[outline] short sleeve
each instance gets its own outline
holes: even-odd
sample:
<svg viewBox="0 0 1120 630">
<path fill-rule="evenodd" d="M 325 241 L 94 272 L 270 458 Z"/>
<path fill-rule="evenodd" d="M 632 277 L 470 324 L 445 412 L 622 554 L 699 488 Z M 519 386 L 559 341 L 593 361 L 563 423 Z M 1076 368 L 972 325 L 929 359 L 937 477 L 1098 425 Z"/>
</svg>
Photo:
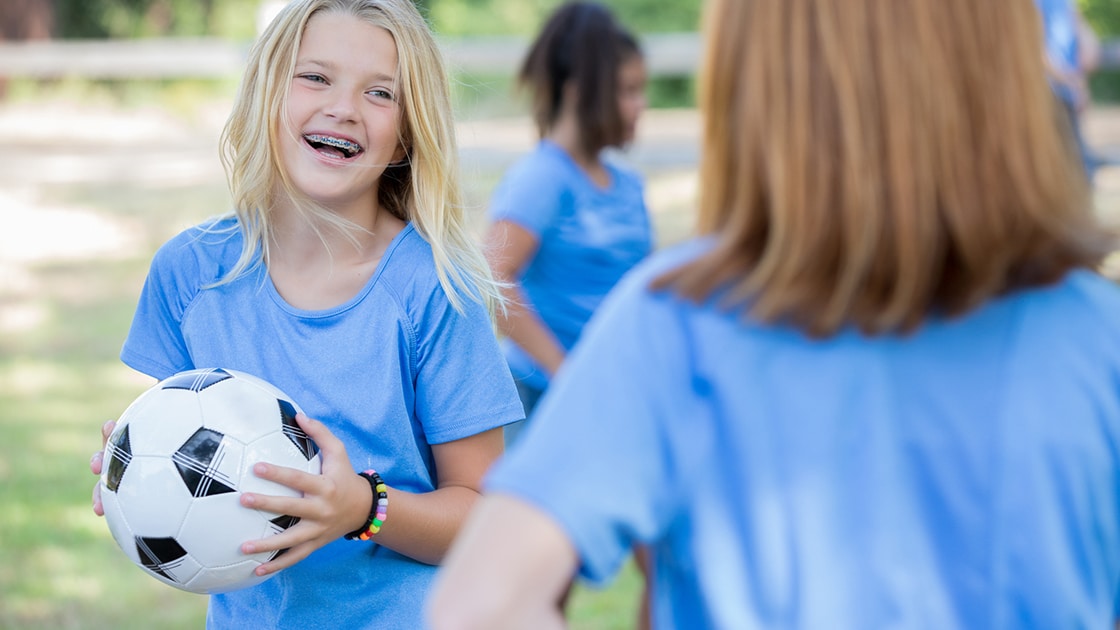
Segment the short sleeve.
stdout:
<svg viewBox="0 0 1120 630">
<path fill-rule="evenodd" d="M 141 292 L 128 335 L 123 345 L 120 357 L 124 364 L 160 380 L 180 371 L 194 368 L 181 327 L 184 312 L 197 293 L 199 285 L 197 260 L 191 255 L 189 246 L 182 235 L 164 244 L 155 254 Z"/>
<path fill-rule="evenodd" d="M 687 417 L 692 401 L 680 392 L 689 390 L 688 348 L 679 317 L 670 297 L 649 295 L 646 274 L 630 275 L 605 302 L 534 413 L 533 421 L 509 454 L 487 478 L 487 491 L 514 494 L 550 514 L 569 535 L 581 558 L 581 576 L 596 582 L 606 581 L 615 573 L 636 541 L 653 541 L 668 525 L 674 513 L 673 495 L 678 489 L 666 424 Z"/>
<path fill-rule="evenodd" d="M 563 178 L 564 169 L 548 160 L 542 149 L 509 168 L 491 196 L 489 211 L 490 222 L 507 221 L 515 223 L 539 238 L 546 234 L 550 226 L 555 224 L 567 200 L 568 195 Z"/>
<path fill-rule="evenodd" d="M 481 304 L 468 298 L 463 299 L 463 313 L 456 311 L 440 288 L 435 288 L 418 314 L 416 322 L 416 414 L 424 429 L 427 441 L 431 444 L 443 443 L 463 438 L 522 419 L 524 415 L 509 368 L 500 351 L 489 316 Z"/>
</svg>

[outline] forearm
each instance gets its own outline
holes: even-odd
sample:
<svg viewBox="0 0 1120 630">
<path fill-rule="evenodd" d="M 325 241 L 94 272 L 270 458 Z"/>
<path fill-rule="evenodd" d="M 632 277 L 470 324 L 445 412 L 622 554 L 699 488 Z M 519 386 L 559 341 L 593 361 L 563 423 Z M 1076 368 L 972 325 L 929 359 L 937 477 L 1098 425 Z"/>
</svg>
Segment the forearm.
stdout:
<svg viewBox="0 0 1120 630">
<path fill-rule="evenodd" d="M 565 623 L 559 603 L 570 584 L 579 562 L 575 550 L 557 523 L 536 508 L 515 498 L 493 494 L 485 498 L 472 514 L 447 559 L 428 602 L 428 621 L 435 630 L 563 628 Z"/>
<path fill-rule="evenodd" d="M 499 331 L 515 343 L 533 358 L 536 363 L 546 370 L 550 377 L 554 374 L 562 362 L 566 353 L 551 331 L 546 327 L 518 284 L 513 284 L 503 291 L 507 304 L 506 313 L 498 315 L 497 322 Z"/>
<path fill-rule="evenodd" d="M 388 488 L 389 503 L 386 520 L 380 531 L 371 540 L 418 561 L 430 564 L 439 564 L 442 560 L 470 510 L 480 496 L 476 490 L 462 486 L 449 486 L 425 493 L 412 493 Z"/>
</svg>

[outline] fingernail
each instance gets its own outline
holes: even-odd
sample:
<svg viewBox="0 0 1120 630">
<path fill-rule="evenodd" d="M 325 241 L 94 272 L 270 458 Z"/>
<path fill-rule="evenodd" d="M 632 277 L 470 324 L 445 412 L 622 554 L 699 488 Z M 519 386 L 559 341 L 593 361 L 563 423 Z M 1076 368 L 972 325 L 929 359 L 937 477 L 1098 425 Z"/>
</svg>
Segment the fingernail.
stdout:
<svg viewBox="0 0 1120 630">
<path fill-rule="evenodd" d="M 241 498 L 241 503 L 246 506 L 252 506 L 256 500 L 254 495 L 250 494 L 243 494 Z"/>
<path fill-rule="evenodd" d="M 259 462 L 254 465 L 253 469 L 256 474 L 264 474 L 268 472 L 267 464 Z"/>
<path fill-rule="evenodd" d="M 101 428 L 103 433 L 109 430 L 110 426 L 111 427 L 114 422 L 113 420 L 109 420 L 104 423 L 103 424 Z"/>
</svg>

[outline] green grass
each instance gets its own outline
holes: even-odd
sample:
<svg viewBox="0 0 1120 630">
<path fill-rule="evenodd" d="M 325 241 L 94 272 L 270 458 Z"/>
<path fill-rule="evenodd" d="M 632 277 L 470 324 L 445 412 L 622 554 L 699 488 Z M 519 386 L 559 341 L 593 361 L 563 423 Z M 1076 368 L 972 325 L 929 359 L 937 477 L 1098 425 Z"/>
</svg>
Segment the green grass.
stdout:
<svg viewBox="0 0 1120 630">
<path fill-rule="evenodd" d="M 58 185 L 40 194 L 43 204 L 78 208 L 136 227 L 139 242 L 134 255 L 110 258 L 81 258 L 15 264 L 24 282 L 7 283 L 2 251 L 0 255 L 0 429 L 5 438 L 0 441 L 0 629 L 202 628 L 207 598 L 166 587 L 131 564 L 116 546 L 103 520 L 91 513 L 90 495 L 95 479 L 88 470 L 89 456 L 100 446 L 99 425 L 116 416 L 150 383 L 121 364 L 117 358 L 153 250 L 180 227 L 225 209 L 228 202 L 222 182 L 184 187 L 148 187 L 126 184 Z M 633 627 L 641 578 L 628 566 L 613 587 L 600 592 L 577 587 L 570 606 L 571 627 L 592 630 Z M 11 314 L 25 313 L 12 324 Z"/>
</svg>

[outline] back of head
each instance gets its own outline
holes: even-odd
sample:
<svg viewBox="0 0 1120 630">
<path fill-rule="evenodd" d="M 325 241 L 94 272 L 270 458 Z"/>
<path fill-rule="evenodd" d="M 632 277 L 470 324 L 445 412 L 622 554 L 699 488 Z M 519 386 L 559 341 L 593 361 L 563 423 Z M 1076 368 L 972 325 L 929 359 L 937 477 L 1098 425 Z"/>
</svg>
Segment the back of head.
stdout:
<svg viewBox="0 0 1120 630">
<path fill-rule="evenodd" d="M 1088 188 L 1070 144 L 1063 135 L 1043 64 L 1041 28 L 1032 0 L 985 2 L 966 0 L 712 0 L 706 14 L 706 49 L 699 93 L 704 119 L 700 196 L 701 232 L 718 234 L 714 252 L 660 280 L 697 300 L 725 290 L 734 303 L 749 303 L 755 318 L 793 323 L 815 335 L 829 335 L 850 324 L 870 333 L 910 331 L 931 315 L 959 315 L 1001 293 L 1056 281 L 1072 268 L 1096 264 L 1110 244 L 1093 219 Z"/>
<path fill-rule="evenodd" d="M 519 72 L 519 82 L 532 93 L 534 121 L 542 138 L 551 129 L 560 112 L 566 92 L 575 94 L 574 105 L 580 128 L 581 144 L 590 155 L 605 147 L 621 145 L 625 132 L 618 105 L 618 69 L 626 60 L 641 53 L 636 39 L 621 26 L 606 6 L 591 2 L 570 2 L 563 5 L 552 14 L 531 46 Z"/>
</svg>

